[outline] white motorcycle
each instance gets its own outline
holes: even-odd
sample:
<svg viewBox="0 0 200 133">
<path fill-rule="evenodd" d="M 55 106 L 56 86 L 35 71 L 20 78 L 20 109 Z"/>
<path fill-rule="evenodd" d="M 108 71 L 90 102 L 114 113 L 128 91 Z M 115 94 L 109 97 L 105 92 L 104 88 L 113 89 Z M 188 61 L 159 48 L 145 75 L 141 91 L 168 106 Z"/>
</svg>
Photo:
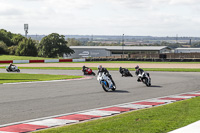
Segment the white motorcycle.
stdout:
<svg viewBox="0 0 200 133">
<path fill-rule="evenodd" d="M 113 91 L 117 90 L 116 89 L 116 87 L 115 83 L 113 83 L 111 79 L 104 73 L 99 73 L 97 77 L 97 79 L 100 83 L 101 84 L 103 89 L 105 89 L 103 90 L 107 92 L 111 89 Z"/>
<path fill-rule="evenodd" d="M 145 72 L 141 72 L 143 73 L 138 75 L 138 79 L 139 79 L 145 84 L 147 85 L 145 86 L 149 86 L 147 87 L 151 86 L 151 79 L 149 73 Z"/>
<path fill-rule="evenodd" d="M 20 68 L 19 70 L 18 67 L 14 65 L 12 65 L 9 69 L 9 66 L 6 66 L 6 71 L 9 72 L 20 72 Z"/>
</svg>

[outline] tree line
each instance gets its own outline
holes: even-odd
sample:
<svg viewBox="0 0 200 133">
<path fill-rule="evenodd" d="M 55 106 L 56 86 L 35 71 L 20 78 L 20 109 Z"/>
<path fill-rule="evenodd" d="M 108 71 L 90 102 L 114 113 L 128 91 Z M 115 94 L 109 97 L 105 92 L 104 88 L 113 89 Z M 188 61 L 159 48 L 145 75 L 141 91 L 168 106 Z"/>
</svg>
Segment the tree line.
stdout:
<svg viewBox="0 0 200 133">
<path fill-rule="evenodd" d="M 74 51 L 67 46 L 68 42 L 66 41 L 64 36 L 57 33 L 53 33 L 49 35 L 44 37 L 40 42 L 35 40 L 30 39 L 32 38 L 27 38 L 19 34 L 15 34 L 10 32 L 3 29 L 0 29 L 0 54 L 5 54 L 21 56 L 32 56 L 47 57 L 51 58 L 62 57 L 63 55 L 64 54 L 69 55 L 74 53 Z"/>
</svg>

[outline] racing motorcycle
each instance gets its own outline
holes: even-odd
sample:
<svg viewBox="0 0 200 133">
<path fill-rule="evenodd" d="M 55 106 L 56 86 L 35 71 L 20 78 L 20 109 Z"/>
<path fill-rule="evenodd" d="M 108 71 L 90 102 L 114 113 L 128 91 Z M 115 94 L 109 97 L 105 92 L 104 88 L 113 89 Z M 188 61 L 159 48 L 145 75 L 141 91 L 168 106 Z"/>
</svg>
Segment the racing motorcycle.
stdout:
<svg viewBox="0 0 200 133">
<path fill-rule="evenodd" d="M 11 67 L 7 66 L 6 67 L 6 71 L 9 72 L 20 72 L 20 68 L 19 70 L 18 67 L 14 65 L 10 66 Z"/>
<path fill-rule="evenodd" d="M 133 77 L 133 76 L 129 71 L 128 69 L 120 67 L 119 70 L 119 71 L 122 75 L 122 77 L 125 76 L 126 77 L 130 76 Z"/>
<path fill-rule="evenodd" d="M 82 69 L 83 74 L 86 75 L 94 75 L 95 76 L 96 75 L 92 70 L 91 68 L 86 68 L 86 70 Z"/>
<path fill-rule="evenodd" d="M 102 86 L 103 90 L 107 92 L 111 89 L 113 91 L 117 90 L 116 89 L 116 86 L 113 80 L 113 83 L 112 81 L 107 74 L 103 73 L 99 73 L 97 77 L 97 79 L 100 83 Z"/>
<path fill-rule="evenodd" d="M 147 87 L 151 86 L 151 79 L 149 73 L 148 73 L 144 71 L 143 70 L 142 74 L 138 74 L 138 81 L 142 81 Z"/>
</svg>

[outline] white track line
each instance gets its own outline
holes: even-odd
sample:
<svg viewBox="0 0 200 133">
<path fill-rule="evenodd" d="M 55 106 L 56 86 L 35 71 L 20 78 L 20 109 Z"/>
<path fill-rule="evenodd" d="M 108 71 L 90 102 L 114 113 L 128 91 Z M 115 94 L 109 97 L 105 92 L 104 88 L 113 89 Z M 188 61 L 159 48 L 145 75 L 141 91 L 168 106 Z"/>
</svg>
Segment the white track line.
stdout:
<svg viewBox="0 0 200 133">
<path fill-rule="evenodd" d="M 41 121 L 54 118 L 68 115 L 77 114 L 87 114 L 87 112 L 92 112 L 92 113 L 97 110 L 111 107 L 129 107 L 136 108 L 137 106 L 137 109 L 142 109 L 146 108 L 153 107 L 152 105 L 142 105 L 132 104 L 134 103 L 143 102 L 145 101 L 157 99 L 165 97 L 173 97 L 171 96 L 175 97 L 178 96 L 182 94 L 191 93 L 199 92 L 200 91 L 195 91 L 193 92 L 187 92 L 175 95 L 168 96 L 164 96 L 156 98 L 149 99 L 137 101 L 121 104 L 108 106 L 99 108 L 92 109 L 81 111 L 69 113 L 57 115 L 46 117 L 40 118 L 29 120 L 17 122 L 5 124 L 4 125 L 0 125 L 0 127 L 4 127 L 14 125 L 25 123 L 29 123 L 37 121 Z M 119 112 L 117 111 L 112 111 L 112 113 L 107 113 L 107 115 L 109 114 L 113 115 L 111 114 L 116 114 Z M 10 133 L 8 132 L 4 132 L 0 131 L 0 133 Z M 182 98 L 186 96 L 180 96 Z M 166 104 L 163 104 L 159 106 L 165 105 Z M 191 97 L 189 97 L 191 98 L 195 97 L 193 96 Z M 160 105 L 155 105 L 158 106 Z M 188 96 L 187 97 L 189 98 Z M 106 116 L 106 113 L 105 114 Z"/>
<path fill-rule="evenodd" d="M 70 79 L 54 80 L 46 81 L 36 81 L 24 82 L 10 83 L 4 83 L 1 85 L 9 85 L 22 84 L 26 84 L 39 83 L 43 83 L 56 82 L 70 81 L 75 81 L 88 79 L 92 79 L 92 77 L 84 77 L 84 78 Z"/>
</svg>

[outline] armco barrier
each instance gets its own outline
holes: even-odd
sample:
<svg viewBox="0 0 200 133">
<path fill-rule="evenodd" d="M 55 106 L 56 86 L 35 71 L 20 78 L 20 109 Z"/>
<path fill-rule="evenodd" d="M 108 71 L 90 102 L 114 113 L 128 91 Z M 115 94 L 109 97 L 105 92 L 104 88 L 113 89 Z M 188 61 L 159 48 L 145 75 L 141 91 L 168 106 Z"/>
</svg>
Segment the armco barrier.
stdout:
<svg viewBox="0 0 200 133">
<path fill-rule="evenodd" d="M 52 59 L 50 60 L 44 60 L 44 63 L 48 63 L 55 62 L 59 62 L 59 59 Z"/>
<path fill-rule="evenodd" d="M 29 60 L 13 60 L 13 63 L 29 63 Z"/>
<path fill-rule="evenodd" d="M 53 62 L 51 63 L 56 62 L 71 62 L 74 60 L 70 59 L 51 59 L 49 60 L 9 60 L 5 61 L 7 60 L 3 61 L 0 61 L 0 65 L 2 63 L 6 64 L 13 63 L 49 63 Z M 79 59 L 75 60 L 77 62 L 80 61 L 78 62 L 82 61 L 80 62 L 84 62 L 86 60 L 84 59 L 85 60 L 80 59 L 82 60 L 78 61 L 80 60 Z"/>
<path fill-rule="evenodd" d="M 91 59 L 86 59 L 86 61 L 141 61 L 156 62 L 200 62 L 200 59 L 158 59 L 160 58 L 156 59 L 150 58 L 152 59 L 147 58 L 141 59 L 127 58 L 89 58 Z"/>
<path fill-rule="evenodd" d="M 72 62 L 85 62 L 87 60 L 85 59 L 73 59 Z"/>
<path fill-rule="evenodd" d="M 72 62 L 72 59 L 59 59 L 59 62 Z"/>
<path fill-rule="evenodd" d="M 91 58 L 87 59 L 56 59 L 40 60 L 10 60 L 0 61 L 0 65 L 2 63 L 6 64 L 7 63 L 43 63 L 64 62 L 80 62 L 97 61 L 140 61 L 157 62 L 200 62 L 200 59 L 152 59 L 154 58 L 150 59 L 141 59 L 125 58 Z"/>
<path fill-rule="evenodd" d="M 44 63 L 44 60 L 29 60 L 29 63 Z"/>
<path fill-rule="evenodd" d="M 0 61 L 0 63 L 13 63 L 13 61 L 11 60 L 7 60 L 9 61 Z"/>
</svg>

